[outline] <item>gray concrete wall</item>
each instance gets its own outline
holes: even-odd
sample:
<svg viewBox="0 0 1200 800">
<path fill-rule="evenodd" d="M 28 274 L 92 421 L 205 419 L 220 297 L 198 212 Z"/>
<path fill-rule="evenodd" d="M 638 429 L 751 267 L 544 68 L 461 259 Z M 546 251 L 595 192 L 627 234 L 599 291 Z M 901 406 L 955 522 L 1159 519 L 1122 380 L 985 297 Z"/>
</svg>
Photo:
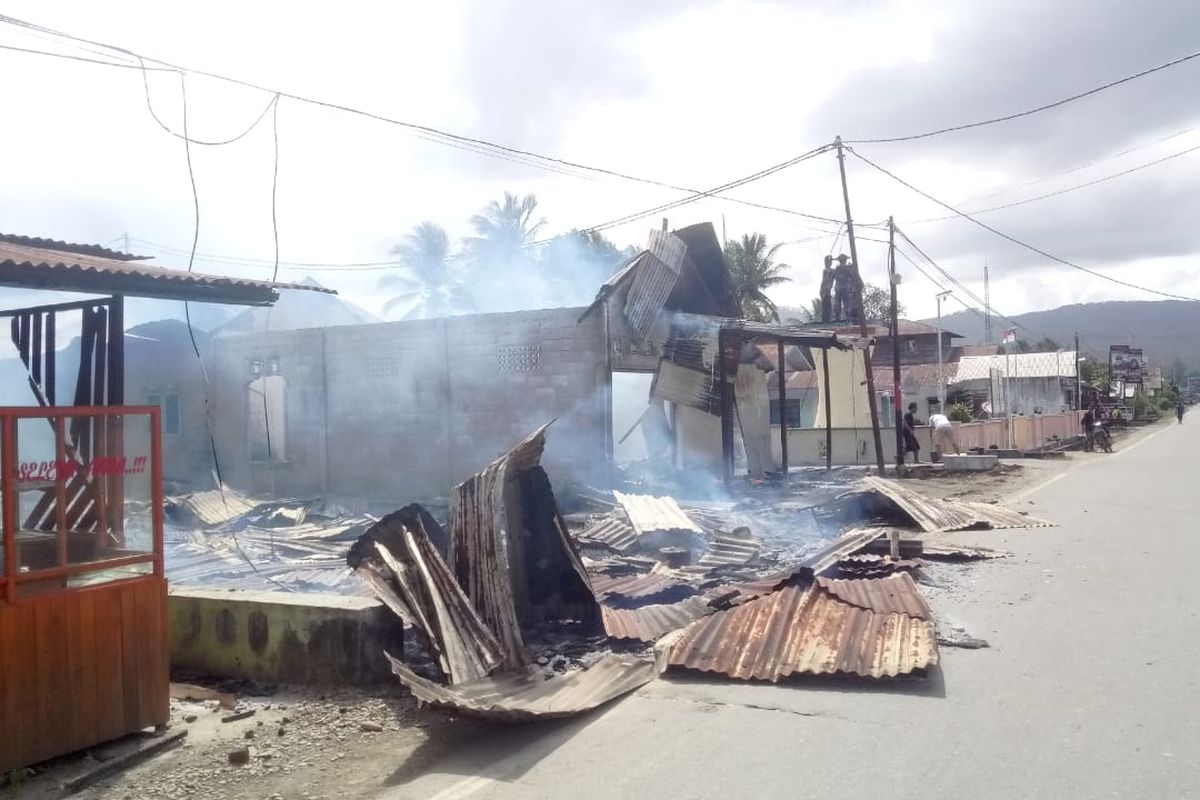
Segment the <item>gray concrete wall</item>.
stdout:
<svg viewBox="0 0 1200 800">
<path fill-rule="evenodd" d="M 576 478 L 600 483 L 605 477 L 608 404 L 603 316 L 596 315 L 576 325 L 581 308 L 532 311 L 226 337 L 213 341 L 213 402 L 219 453 L 227 483 L 249 491 L 298 496 L 328 494 L 402 501 L 441 495 L 500 455 L 539 426 L 554 418 L 543 463 L 554 481 Z M 246 446 L 247 392 L 252 361 L 279 358 L 279 374 L 286 379 L 287 463 L 251 464 Z"/>
</svg>

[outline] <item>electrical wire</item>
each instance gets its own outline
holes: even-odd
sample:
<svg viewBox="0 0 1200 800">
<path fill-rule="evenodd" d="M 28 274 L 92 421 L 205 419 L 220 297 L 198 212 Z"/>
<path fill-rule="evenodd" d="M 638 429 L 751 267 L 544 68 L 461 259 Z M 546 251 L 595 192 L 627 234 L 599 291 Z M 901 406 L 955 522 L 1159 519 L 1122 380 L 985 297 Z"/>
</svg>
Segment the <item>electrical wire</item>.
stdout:
<svg viewBox="0 0 1200 800">
<path fill-rule="evenodd" d="M 55 36 L 69 41 L 103 48 L 115 53 L 160 65 L 170 71 L 189 73 L 263 92 L 271 95 L 400 127 L 419 138 L 491 158 L 518 163 L 538 169 L 581 177 L 580 171 L 687 193 L 689 197 L 677 204 L 715 195 L 714 191 L 704 191 L 680 186 L 669 182 L 538 153 L 395 118 L 337 103 L 270 88 L 248 81 L 208 71 L 184 67 L 164 60 L 142 55 L 126 48 L 77 36 L 0 14 L 0 23 Z M 781 211 L 817 219 L 825 218 L 728 197 L 719 197 L 724 201 L 768 210 Z"/>
<path fill-rule="evenodd" d="M 977 128 L 1019 119 L 1059 107 L 1141 78 L 1182 64 L 1200 57 L 1200 51 L 1198 51 L 1104 84 L 1074 95 L 1030 109 L 1006 115 L 969 123 L 960 124 L 926 132 L 901 136 L 853 139 L 844 140 L 848 144 L 880 144 L 915 141 L 953 132 Z"/>
<path fill-rule="evenodd" d="M 1043 334 L 998 312 L 985 300 L 942 267 L 910 238 L 904 231 L 897 227 L 896 231 L 908 245 L 912 248 L 952 285 L 979 305 L 971 310 L 978 312 L 978 307 L 989 309 L 994 316 L 1015 326 L 1023 329 L 1035 336 L 1046 338 Z M 901 250 L 897 250 L 908 260 L 913 263 L 911 258 Z M 955 294 L 951 294 L 958 302 L 963 303 Z M 985 319 L 987 314 L 981 314 Z M 941 287 L 944 292 L 946 287 Z"/>
<path fill-rule="evenodd" d="M 139 65 L 91 58 L 71 54 L 28 48 L 5 44 L 0 44 L 0 49 L 27 54 L 39 55 L 92 64 L 119 68 L 137 70 L 141 69 Z M 178 73 L 178 70 L 159 67 L 146 67 L 147 71 L 170 73 Z"/>
<path fill-rule="evenodd" d="M 687 197 L 605 222 L 586 229 L 598 232 L 676 208 L 700 199 L 715 197 L 721 193 L 761 179 L 815 157 L 833 148 L 833 144 L 826 144 L 810 150 L 795 157 L 760 170 L 743 177 L 705 191 L 686 190 L 692 193 Z M 840 220 L 809 213 L 759 205 L 757 206 L 831 224 L 841 224 Z"/>
<path fill-rule="evenodd" d="M 200 368 L 202 380 L 205 388 L 204 397 L 205 417 L 214 469 L 214 475 L 227 518 L 231 518 L 223 480 L 213 428 L 212 410 L 209 401 L 209 389 L 210 383 L 204 361 L 199 349 L 190 315 L 190 302 L 184 300 L 185 320 L 191 345 Z M 190 149 L 192 140 L 189 135 L 188 122 L 188 108 L 186 88 L 186 75 L 180 74 L 182 109 L 183 139 L 194 207 L 194 234 L 187 272 L 192 273 L 200 228 L 200 206 Z M 235 531 L 229 525 L 228 530 L 235 548 L 256 575 L 288 591 L 293 589 L 262 573 L 242 548 Z"/>
<path fill-rule="evenodd" d="M 228 139 L 217 141 L 208 141 L 188 138 L 187 143 L 206 146 L 222 146 L 232 144 L 242 139 L 255 129 L 278 102 L 278 96 L 274 96 L 267 104 L 250 125 L 240 133 Z M 171 129 L 157 114 L 152 103 L 147 71 L 143 69 L 142 74 L 147 108 L 154 121 L 166 132 L 175 138 L 185 138 L 186 134 L 181 134 Z"/>
<path fill-rule="evenodd" d="M 1172 299 L 1200 302 L 1200 299 L 1158 290 L 1136 284 L 1113 277 L 1052 254 L 1036 246 L 1032 245 L 1003 232 L 944 202 L 916 187 L 852 149 L 847 148 L 852 155 L 914 192 L 941 206 L 981 228 L 999 237 L 1052 261 L 1079 271 L 1125 287 Z"/>
<path fill-rule="evenodd" d="M 1052 192 L 1000 205 L 974 210 L 969 213 L 977 215 L 1016 207 L 1066 194 L 1138 172 L 1144 169 L 1164 163 L 1200 150 L 1200 145 L 1197 145 L 1139 165 L 1089 181 Z M 919 224 L 956 219 L 958 215 L 951 215 L 924 219 L 906 224 Z"/>
</svg>

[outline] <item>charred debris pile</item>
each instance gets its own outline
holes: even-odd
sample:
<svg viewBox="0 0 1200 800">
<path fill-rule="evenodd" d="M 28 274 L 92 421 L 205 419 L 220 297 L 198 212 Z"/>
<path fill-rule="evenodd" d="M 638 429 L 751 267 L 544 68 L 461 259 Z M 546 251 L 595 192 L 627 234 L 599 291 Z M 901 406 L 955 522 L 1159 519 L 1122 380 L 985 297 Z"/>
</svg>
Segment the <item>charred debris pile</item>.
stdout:
<svg viewBox="0 0 1200 800">
<path fill-rule="evenodd" d="M 998 506 L 926 498 L 892 481 L 870 478 L 848 486 L 819 507 L 794 501 L 682 504 L 673 498 L 574 488 L 572 500 L 585 509 L 564 516 L 540 461 L 547 429 L 542 427 L 493 464 L 452 490 L 446 526 L 416 503 L 378 520 L 353 544 L 346 561 L 412 631 L 415 646 L 389 656 L 396 676 L 424 703 L 486 717 L 517 720 L 571 715 L 599 706 L 650 681 L 667 669 L 696 670 L 738 679 L 775 681 L 795 674 L 840 674 L 872 679 L 922 673 L 939 661 L 934 620 L 911 574 L 931 558 L 984 558 L 998 554 L 977 548 L 958 548 L 930 535 L 975 528 L 1020 527 L 1048 524 Z M 803 532 L 787 547 L 782 546 L 789 528 Z"/>
</svg>

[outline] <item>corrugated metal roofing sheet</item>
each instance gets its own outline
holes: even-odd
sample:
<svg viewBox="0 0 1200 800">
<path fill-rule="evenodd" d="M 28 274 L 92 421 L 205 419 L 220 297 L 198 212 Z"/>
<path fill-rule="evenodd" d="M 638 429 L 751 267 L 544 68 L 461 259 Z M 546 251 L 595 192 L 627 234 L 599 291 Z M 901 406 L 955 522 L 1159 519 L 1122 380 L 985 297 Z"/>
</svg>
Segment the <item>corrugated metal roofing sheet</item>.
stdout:
<svg viewBox="0 0 1200 800">
<path fill-rule="evenodd" d="M 744 565 L 755 559 L 761 550 L 761 542 L 753 537 L 748 528 L 737 528 L 730 532 L 719 533 L 709 544 L 707 549 L 696 565 L 703 568 L 711 568 L 728 565 Z"/>
<path fill-rule="evenodd" d="M 870 476 L 862 480 L 861 485 L 868 491 L 875 492 L 891 501 L 923 531 L 931 533 L 965 530 L 978 528 L 989 529 L 1051 527 L 1055 524 L 997 505 L 976 503 L 947 499 L 932 499 L 913 490 L 896 481 Z"/>
<path fill-rule="evenodd" d="M 903 572 L 877 579 L 834 579 L 823 577 L 817 579 L 818 586 L 844 601 L 866 609 L 882 613 L 899 613 L 926 620 L 932 620 L 932 614 L 909 573 Z"/>
<path fill-rule="evenodd" d="M 653 378 L 650 395 L 652 400 L 668 401 L 700 410 L 715 416 L 720 415 L 720 400 L 715 379 L 711 373 L 679 365 L 665 358 L 660 360 L 658 370 Z"/>
<path fill-rule="evenodd" d="M 600 613 L 581 560 L 563 524 L 547 477 L 537 469 L 544 446 L 548 422 L 482 471 L 456 487 L 450 495 L 448 563 L 460 586 L 504 649 L 504 667 L 513 668 L 529 663 L 516 602 L 519 595 L 527 605 L 535 602 L 531 597 L 544 591 L 555 596 L 561 612 L 570 605 L 599 629 Z M 515 573 L 525 583 L 514 592 Z M 529 551 L 536 550 L 538 559 L 527 558 Z M 549 580 L 558 584 L 552 589 L 546 585 Z M 510 509 L 508 499 L 517 499 Z"/>
<path fill-rule="evenodd" d="M 739 679 L 777 680 L 798 673 L 821 674 L 844 673 L 876 678 L 910 673 L 937 664 L 938 653 L 934 623 L 907 614 L 876 612 L 846 601 L 819 586 L 788 586 L 739 607 L 717 613 L 688 627 L 670 650 L 669 665 L 720 673 Z"/>
<path fill-rule="evenodd" d="M 601 606 L 606 634 L 613 639 L 652 642 L 666 634 L 682 628 L 692 621 L 713 612 L 705 598 L 692 597 L 679 603 L 647 605 L 632 609 L 616 609 L 606 605 Z"/>
<path fill-rule="evenodd" d="M 623 312 L 632 329 L 642 341 L 652 328 L 677 282 L 686 250 L 683 240 L 669 233 L 655 229 L 650 232 L 646 251 L 635 267 Z"/>
<path fill-rule="evenodd" d="M 632 526 L 639 535 L 661 531 L 686 531 L 702 535 L 703 530 L 684 513 L 674 498 L 637 494 L 630 494 L 614 491 L 614 497 L 625 512 Z"/>
<path fill-rule="evenodd" d="M 103 248 L 0 234 L 0 285 L 87 292 L 109 292 L 128 295 L 254 305 L 271 304 L 277 297 L 276 288 L 337 293 L 319 286 L 293 284 L 211 275 L 149 265 L 120 254 L 106 255 Z"/>
<path fill-rule="evenodd" d="M 958 363 L 956 381 L 960 382 L 972 380 L 989 380 L 990 370 L 998 370 L 1001 374 L 1017 378 L 1036 378 L 1051 377 L 1074 378 L 1077 363 L 1075 351 L 1062 351 L 1050 353 L 1018 353 L 1008 356 L 1002 355 L 980 356 L 963 356 Z"/>
<path fill-rule="evenodd" d="M 224 524 L 253 511 L 258 508 L 260 504 L 249 499 L 239 492 L 227 488 L 223 491 L 215 490 L 196 492 L 173 502 L 205 527 L 213 527 Z"/>
<path fill-rule="evenodd" d="M 673 602 L 665 598 L 681 599 L 696 593 L 696 588 L 681 581 L 678 577 L 663 569 L 656 569 L 646 574 L 611 577 L 596 574 L 591 577 L 591 585 L 595 594 L 602 602 L 618 607 L 656 603 Z"/>
<path fill-rule="evenodd" d="M 578 539 L 583 540 L 597 542 L 617 552 L 626 553 L 636 545 L 638 538 L 638 534 L 628 520 L 617 514 L 613 514 L 604 517 L 576 535 Z"/>
<path fill-rule="evenodd" d="M 521 721 L 572 716 L 595 708 L 636 689 L 654 679 L 659 670 L 653 662 L 635 660 L 609 655 L 586 670 L 576 670 L 548 678 L 538 669 L 503 675 L 448 687 L 439 685 L 416 675 L 401 662 L 389 655 L 394 673 L 419 701 L 465 714 L 492 720 Z"/>
<path fill-rule="evenodd" d="M 386 516 L 369 529 L 350 549 L 347 560 L 384 603 L 406 622 L 424 632 L 432 650 L 449 682 L 454 684 L 483 678 L 499 665 L 504 655 L 499 642 L 477 613 L 428 537 L 420 519 L 410 508 Z"/>
</svg>

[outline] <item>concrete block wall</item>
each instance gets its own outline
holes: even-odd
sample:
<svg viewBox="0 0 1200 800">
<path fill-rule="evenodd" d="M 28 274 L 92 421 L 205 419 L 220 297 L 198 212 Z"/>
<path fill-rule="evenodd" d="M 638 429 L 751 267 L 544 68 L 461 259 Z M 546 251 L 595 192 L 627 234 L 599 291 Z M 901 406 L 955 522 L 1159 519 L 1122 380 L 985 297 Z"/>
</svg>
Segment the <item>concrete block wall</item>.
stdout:
<svg viewBox="0 0 1200 800">
<path fill-rule="evenodd" d="M 596 315 L 577 325 L 581 309 L 542 310 L 251 335 L 217 340 L 213 350 L 214 417 L 218 420 L 218 444 L 227 481 L 238 488 L 270 493 L 272 471 L 275 493 L 303 496 L 328 493 L 401 502 L 446 494 L 450 488 L 495 459 L 537 427 L 555 418 L 543 462 L 553 479 L 602 480 L 605 474 L 608 401 L 603 317 Z M 280 373 L 287 380 L 288 464 L 250 465 L 246 446 L 248 365 L 256 358 L 279 358 Z"/>
</svg>

